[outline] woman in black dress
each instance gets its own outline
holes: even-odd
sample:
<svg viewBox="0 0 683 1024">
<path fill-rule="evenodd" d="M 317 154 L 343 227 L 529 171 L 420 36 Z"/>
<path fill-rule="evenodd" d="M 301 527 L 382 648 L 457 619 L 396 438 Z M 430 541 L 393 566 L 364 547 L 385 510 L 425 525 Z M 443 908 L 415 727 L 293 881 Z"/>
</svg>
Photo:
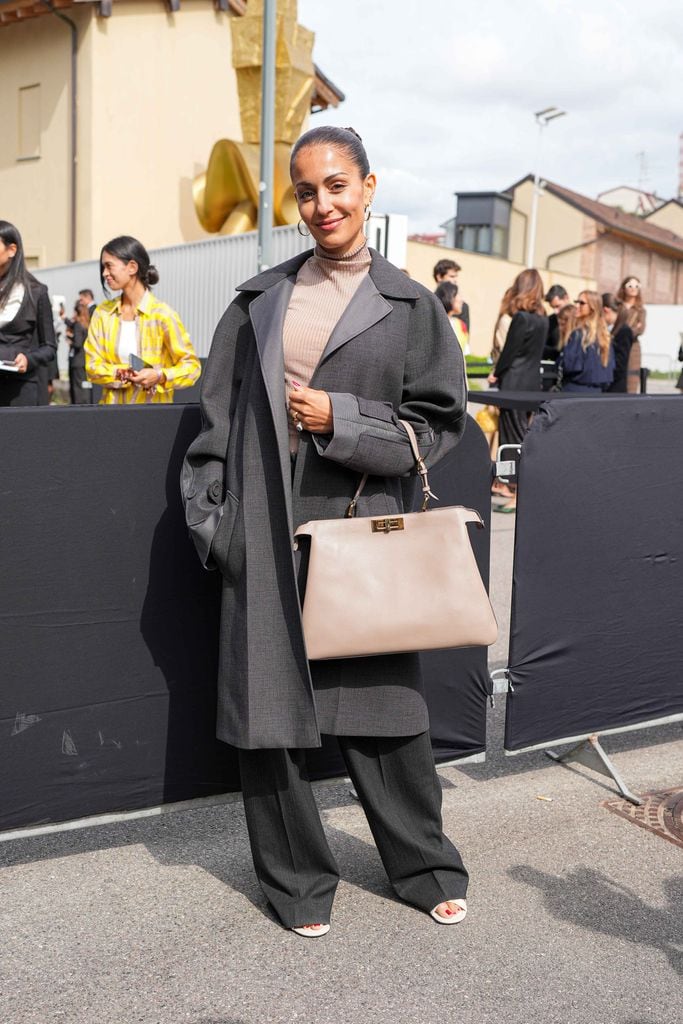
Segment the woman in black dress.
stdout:
<svg viewBox="0 0 683 1024">
<path fill-rule="evenodd" d="M 33 406 L 41 404 L 40 391 L 39 368 L 48 365 L 56 355 L 56 343 L 51 305 L 46 287 L 39 282 L 26 270 L 21 235 L 14 225 L 0 219 L 0 406 Z"/>
<path fill-rule="evenodd" d="M 542 386 L 541 363 L 548 332 L 548 320 L 543 308 L 543 285 L 539 273 L 534 269 L 526 269 L 519 274 L 513 283 L 509 307 L 512 317 L 503 348 L 488 381 L 502 391 L 540 391 Z M 524 410 L 501 409 L 499 424 L 499 442 L 501 446 L 507 444 L 521 444 L 529 424 L 529 413 Z M 516 493 L 509 503 L 495 509 L 499 511 L 512 512 L 516 509 Z"/>
<path fill-rule="evenodd" d="M 627 322 L 623 320 L 619 323 L 623 303 L 612 293 L 602 294 L 603 316 L 611 337 L 615 361 L 614 377 L 612 383 L 607 386 L 606 390 L 611 392 L 628 393 L 628 368 L 631 349 L 635 339 L 634 332 Z"/>
</svg>

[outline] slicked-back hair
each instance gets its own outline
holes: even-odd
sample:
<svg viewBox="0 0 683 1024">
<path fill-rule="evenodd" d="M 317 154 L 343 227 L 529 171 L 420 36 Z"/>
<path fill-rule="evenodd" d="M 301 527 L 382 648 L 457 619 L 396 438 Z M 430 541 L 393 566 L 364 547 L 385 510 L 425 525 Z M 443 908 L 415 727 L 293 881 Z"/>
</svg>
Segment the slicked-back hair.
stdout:
<svg viewBox="0 0 683 1024">
<path fill-rule="evenodd" d="M 346 155 L 357 167 L 360 177 L 364 180 L 370 172 L 370 167 L 368 157 L 360 135 L 351 127 L 343 128 L 335 126 L 321 126 L 309 130 L 300 137 L 293 146 L 290 159 L 290 178 L 293 174 L 294 165 L 297 155 L 303 150 L 313 146 L 328 145 L 338 149 Z"/>
<path fill-rule="evenodd" d="M 100 255 L 100 280 L 105 294 L 110 294 L 104 282 L 103 263 L 104 253 L 107 252 L 120 260 L 125 264 L 132 261 L 138 264 L 138 278 L 145 288 L 149 289 L 159 281 L 159 275 L 157 269 L 151 264 L 149 255 L 143 244 L 132 236 L 117 236 L 102 247 Z"/>
</svg>

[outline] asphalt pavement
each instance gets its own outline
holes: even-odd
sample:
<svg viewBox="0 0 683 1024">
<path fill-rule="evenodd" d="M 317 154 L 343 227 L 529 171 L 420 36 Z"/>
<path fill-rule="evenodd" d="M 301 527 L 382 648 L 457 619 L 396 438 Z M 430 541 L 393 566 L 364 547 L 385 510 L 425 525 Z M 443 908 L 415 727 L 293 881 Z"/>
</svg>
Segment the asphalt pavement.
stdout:
<svg viewBox="0 0 683 1024">
<path fill-rule="evenodd" d="M 681 848 L 610 813 L 600 803 L 614 793 L 608 780 L 587 769 L 558 766 L 539 751 L 508 758 L 502 752 L 503 698 L 490 714 L 487 762 L 442 769 L 445 829 L 461 850 L 471 876 L 468 918 L 461 924 L 446 928 L 397 901 L 389 888 L 361 809 L 344 781 L 317 784 L 316 791 L 327 833 L 342 873 L 329 935 L 312 941 L 283 930 L 269 912 L 253 875 L 240 797 L 204 802 L 144 818 L 0 842 L 0 1021 L 4 1024 L 181 1024 L 257 1024 L 306 1021 L 312 1024 L 437 1024 L 679 1024 L 683 959 Z M 604 744 L 626 781 L 639 793 L 683 786 L 681 723 L 607 737 Z M 504 635 L 509 600 L 514 516 L 493 516 L 492 594 Z M 491 666 L 506 664 L 506 637 L 491 652 Z"/>
</svg>

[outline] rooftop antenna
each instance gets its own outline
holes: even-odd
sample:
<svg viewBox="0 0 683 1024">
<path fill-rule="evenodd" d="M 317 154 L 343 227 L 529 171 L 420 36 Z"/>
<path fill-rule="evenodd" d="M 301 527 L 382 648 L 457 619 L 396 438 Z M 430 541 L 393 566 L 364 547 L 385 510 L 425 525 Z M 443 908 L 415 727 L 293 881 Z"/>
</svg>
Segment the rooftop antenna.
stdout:
<svg viewBox="0 0 683 1024">
<path fill-rule="evenodd" d="M 647 185 L 649 180 L 647 160 L 647 155 L 645 151 L 641 151 L 636 154 L 639 166 L 638 181 L 638 189 L 641 191 L 647 191 Z"/>
</svg>

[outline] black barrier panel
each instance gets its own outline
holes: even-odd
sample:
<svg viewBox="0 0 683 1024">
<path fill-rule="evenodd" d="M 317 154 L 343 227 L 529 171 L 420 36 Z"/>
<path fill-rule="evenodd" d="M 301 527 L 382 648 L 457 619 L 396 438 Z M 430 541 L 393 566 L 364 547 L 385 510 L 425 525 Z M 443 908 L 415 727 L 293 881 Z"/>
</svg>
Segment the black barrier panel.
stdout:
<svg viewBox="0 0 683 1024">
<path fill-rule="evenodd" d="M 219 579 L 201 569 L 185 532 L 178 492 L 179 469 L 186 448 L 199 429 L 197 407 L 76 408 L 2 411 L 0 424 L 3 446 L 0 624 L 2 679 L 0 702 L 0 826 L 7 828 L 145 806 L 224 791 L 239 786 L 235 753 L 213 738 Z"/>
<path fill-rule="evenodd" d="M 7 829 L 143 807 L 239 788 L 235 751 L 214 739 L 216 654 L 219 609 L 219 578 L 201 569 L 184 526 L 178 483 L 183 454 L 200 427 L 197 406 L 100 408 L 83 406 L 66 409 L 8 409 L 0 411 L 0 433 L 3 439 L 0 620 L 0 828 Z M 456 757 L 484 749 L 482 651 L 456 654 L 431 688 L 437 741 Z M 481 471 L 481 434 L 471 422 L 458 456 L 451 457 L 449 473 L 472 495 L 471 474 Z M 314 756 L 317 775 L 335 774 L 339 768 L 333 743 Z"/>
<path fill-rule="evenodd" d="M 683 714 L 683 636 L 680 623 L 683 598 L 683 401 L 679 396 L 613 397 L 606 401 L 578 399 L 549 403 L 538 412 L 525 440 L 521 459 L 515 544 L 509 670 L 513 691 L 508 695 L 505 746 L 509 752 Z"/>
<path fill-rule="evenodd" d="M 425 653 L 421 655 L 429 705 L 432 741 L 437 761 L 485 752 L 487 699 L 491 687 L 488 670 L 488 649 L 479 647 Z M 465 433 L 458 447 L 430 471 L 430 484 L 439 501 L 432 506 L 461 505 L 477 509 L 485 523 L 484 531 L 470 525 L 468 529 L 481 575 L 488 588 L 489 572 L 492 466 L 488 443 L 475 420 L 469 417 Z"/>
</svg>

